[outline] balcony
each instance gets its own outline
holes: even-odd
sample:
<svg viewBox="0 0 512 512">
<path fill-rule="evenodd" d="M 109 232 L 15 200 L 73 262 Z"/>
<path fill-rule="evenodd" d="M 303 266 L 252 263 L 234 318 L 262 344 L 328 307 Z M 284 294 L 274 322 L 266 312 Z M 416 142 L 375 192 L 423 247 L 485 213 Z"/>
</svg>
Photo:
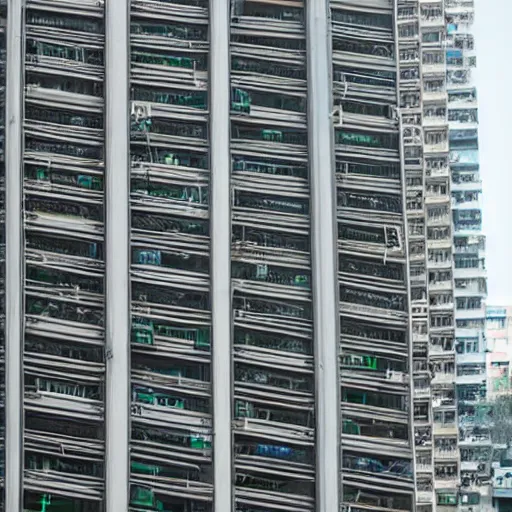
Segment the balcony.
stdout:
<svg viewBox="0 0 512 512">
<path fill-rule="evenodd" d="M 442 116 L 438 116 L 428 115 L 430 116 L 425 116 L 424 121 L 424 127 L 427 128 L 441 128 L 447 125 L 447 122 L 446 117 Z M 434 147 L 434 148 L 438 145 L 429 145 L 430 148 Z M 436 150 L 432 149 L 428 151 L 431 152 L 436 152 Z"/>
<path fill-rule="evenodd" d="M 487 277 L 487 270 L 484 268 L 454 268 L 454 277 L 461 279 L 464 278 L 479 278 L 483 279 Z"/>
<path fill-rule="evenodd" d="M 478 103 L 475 98 L 471 99 L 470 100 L 467 96 L 463 98 L 459 98 L 450 100 L 448 106 L 449 109 L 456 108 L 478 108 Z M 471 123 L 465 123 L 464 126 L 466 126 L 466 124 L 473 124 Z"/>
<path fill-rule="evenodd" d="M 424 148 L 424 152 L 425 154 L 440 153 L 448 153 L 449 151 L 449 145 L 448 140 L 444 140 L 438 143 L 430 144 L 425 143 Z M 444 120 L 438 124 L 444 125 L 446 122 L 446 120 Z"/>
<path fill-rule="evenodd" d="M 453 14 L 455 15 L 461 13 L 465 13 L 472 12 L 474 8 L 474 0 L 449 0 L 445 5 L 445 11 L 449 14 Z"/>
<path fill-rule="evenodd" d="M 456 287 L 454 291 L 455 297 L 485 297 L 487 294 L 485 287 L 478 282 L 474 282 L 464 287 Z"/>
<path fill-rule="evenodd" d="M 443 311 L 452 311 L 454 306 L 453 300 L 451 300 L 447 302 L 442 302 L 436 303 L 434 302 L 435 298 L 434 296 L 430 306 L 430 311 L 434 312 Z"/>
<path fill-rule="evenodd" d="M 413 334 L 413 343 L 427 343 L 429 338 L 428 334 L 414 333 Z"/>
<path fill-rule="evenodd" d="M 476 461 L 473 460 L 469 461 L 462 461 L 461 464 L 461 471 L 466 472 L 478 472 L 479 474 L 486 473 L 488 472 L 486 471 L 482 471 L 478 469 L 480 465 L 483 462 L 479 461 Z M 489 464 L 485 464 L 487 468 L 490 468 Z"/>
<path fill-rule="evenodd" d="M 463 439 L 459 439 L 459 447 L 478 447 L 491 446 L 492 444 L 491 440 L 489 436 L 481 435 L 474 435 L 470 434 L 465 436 Z"/>
<path fill-rule="evenodd" d="M 505 498 L 512 499 L 512 477 L 506 475 L 512 474 L 512 468 L 495 468 L 494 471 L 494 475 L 492 479 L 492 483 L 493 487 L 492 494 L 494 498 Z"/>
<path fill-rule="evenodd" d="M 438 103 L 446 101 L 447 97 L 447 93 L 446 89 L 440 89 L 442 90 L 426 91 L 424 90 L 422 95 L 424 103 L 429 102 L 433 103 L 437 102 Z"/>
<path fill-rule="evenodd" d="M 454 489 L 458 487 L 459 481 L 457 475 L 453 475 L 455 476 L 442 478 L 436 476 L 435 481 L 435 486 L 436 490 L 439 489 Z M 452 510 L 454 509 L 449 509 Z"/>
<path fill-rule="evenodd" d="M 480 200 L 474 200 L 470 201 L 458 202 L 452 198 L 452 208 L 456 210 L 473 209 L 481 209 L 482 207 Z"/>
<path fill-rule="evenodd" d="M 481 352 L 461 354 L 457 354 L 457 364 L 471 364 L 486 363 L 486 353 L 482 350 Z"/>
<path fill-rule="evenodd" d="M 428 385 L 428 387 L 416 388 L 414 388 L 414 398 L 417 399 L 425 399 L 430 397 L 431 393 L 431 389 Z"/>
<path fill-rule="evenodd" d="M 473 338 L 477 337 L 481 334 L 482 330 L 482 328 L 471 327 L 467 328 L 458 327 L 457 330 L 457 336 L 463 338 Z"/>
<path fill-rule="evenodd" d="M 481 236 L 485 236 L 482 229 L 482 225 L 479 223 L 475 223 L 469 226 L 463 226 L 455 222 L 454 227 L 454 236 L 458 237 Z"/>
<path fill-rule="evenodd" d="M 448 177 L 450 174 L 450 168 L 447 166 L 443 166 L 445 167 L 429 169 L 428 168 L 427 166 L 426 174 L 426 178 L 433 178 Z"/>
<path fill-rule="evenodd" d="M 445 397 L 435 396 L 432 402 L 432 406 L 434 410 L 440 408 L 445 409 L 443 410 L 451 409 L 455 409 L 456 405 L 456 400 L 452 397 Z"/>
<path fill-rule="evenodd" d="M 437 372 L 436 371 L 435 376 L 431 381 L 432 385 L 442 385 L 453 384 L 455 381 L 455 373 L 451 372 L 452 373 L 442 372 Z"/>
<path fill-rule="evenodd" d="M 438 16 L 421 16 L 420 19 L 421 27 L 423 28 L 442 27 L 444 28 L 445 24 L 445 20 L 443 15 L 442 14 Z"/>
<path fill-rule="evenodd" d="M 429 283 L 429 292 L 444 291 L 448 291 L 452 289 L 453 284 L 452 280 L 447 280 L 445 281 L 433 281 Z"/>
<path fill-rule="evenodd" d="M 427 194 L 425 199 L 425 203 L 429 205 L 438 204 L 444 204 L 452 201 L 450 195 L 446 194 Z"/>
<path fill-rule="evenodd" d="M 444 423 L 434 422 L 433 426 L 434 430 L 434 436 L 456 436 L 458 433 L 458 428 L 457 423 L 453 422 L 449 423 Z"/>
<path fill-rule="evenodd" d="M 454 349 L 450 350 L 445 350 L 441 347 L 439 345 L 435 345 L 431 344 L 429 347 L 429 352 L 431 356 L 438 357 L 445 357 L 450 358 L 454 357 L 455 353 Z"/>
<path fill-rule="evenodd" d="M 434 454 L 435 461 L 436 460 L 457 460 L 459 456 L 459 451 L 456 449 L 449 450 L 435 449 Z"/>
<path fill-rule="evenodd" d="M 422 72 L 423 76 L 431 74 L 432 75 L 438 75 L 436 76 L 443 75 L 446 71 L 446 66 L 444 62 L 441 63 L 425 64 L 422 65 Z M 430 0 L 426 0 L 424 1 L 428 1 Z"/>
<path fill-rule="evenodd" d="M 422 272 L 420 273 L 416 273 L 412 274 L 410 278 L 411 280 L 411 285 L 413 286 L 417 286 L 420 284 L 425 284 L 426 286 L 426 281 L 427 277 L 426 272 Z"/>
<path fill-rule="evenodd" d="M 463 428 L 470 428 L 474 426 L 475 424 L 475 416 L 473 415 L 463 415 L 458 417 L 460 427 Z"/>
<path fill-rule="evenodd" d="M 460 487 L 465 492 L 470 492 L 479 493 L 483 497 L 489 497 L 490 492 L 491 494 L 490 485 L 483 483 L 477 483 L 475 484 L 467 485 Z M 487 512 L 494 510 L 487 507 L 481 507 L 483 508 L 478 508 L 478 512 Z M 461 509 L 460 508 L 461 512 L 467 512 L 467 509 Z"/>
<path fill-rule="evenodd" d="M 432 473 L 433 469 L 433 468 L 432 464 L 425 464 L 417 463 L 415 467 L 417 473 Z"/>
<path fill-rule="evenodd" d="M 431 491 L 418 491 L 416 494 L 417 502 L 418 504 L 422 504 L 426 503 L 429 504 L 433 502 L 433 492 Z"/>
<path fill-rule="evenodd" d="M 410 259 L 411 263 L 418 262 L 423 262 L 425 258 L 425 251 L 426 250 L 422 249 L 422 252 L 413 252 L 415 253 L 410 252 Z"/>
<path fill-rule="evenodd" d="M 448 124 L 449 124 L 449 128 L 454 130 L 461 129 L 478 129 L 478 123 L 474 122 L 462 122 L 455 120 L 450 120 Z"/>
<path fill-rule="evenodd" d="M 475 191 L 479 192 L 482 191 L 482 182 L 481 180 L 478 180 L 474 181 L 461 183 L 457 183 L 452 181 L 451 188 L 452 192 L 463 191 Z"/>
<path fill-rule="evenodd" d="M 427 264 L 429 270 L 440 269 L 451 269 L 452 267 L 453 261 L 450 257 L 449 259 L 439 260 L 434 260 L 428 259 Z"/>
<path fill-rule="evenodd" d="M 479 373 L 481 374 L 462 375 L 458 375 L 456 378 L 456 383 L 460 385 L 467 384 L 478 384 L 482 382 L 482 380 L 486 380 L 486 374 L 484 373 Z"/>
<path fill-rule="evenodd" d="M 405 11 L 398 10 L 398 20 L 399 24 L 403 24 L 412 21 L 416 21 L 416 20 L 418 16 L 418 12 L 416 8 L 411 7 L 409 10 Z"/>
<path fill-rule="evenodd" d="M 439 215 L 435 216 L 427 217 L 427 226 L 431 227 L 434 226 L 450 226 L 452 221 L 452 217 L 451 213 L 447 213 L 446 215 Z"/>
<path fill-rule="evenodd" d="M 437 249 L 449 249 L 451 248 L 453 243 L 451 237 L 446 238 L 432 239 L 428 239 L 427 242 L 427 248 L 432 250 Z"/>
<path fill-rule="evenodd" d="M 455 317 L 457 320 L 476 319 L 486 318 L 486 309 L 483 305 L 482 307 L 473 309 L 465 309 L 455 308 Z"/>
<path fill-rule="evenodd" d="M 462 242 L 466 242 L 462 244 L 457 244 L 454 248 L 455 254 L 477 254 L 479 259 L 483 259 L 485 255 L 485 239 L 482 235 L 481 237 L 478 236 L 474 237 L 472 236 Z"/>
<path fill-rule="evenodd" d="M 444 325 L 431 325 L 430 328 L 430 332 L 432 335 L 449 333 L 452 334 L 456 326 L 452 323 Z"/>
</svg>

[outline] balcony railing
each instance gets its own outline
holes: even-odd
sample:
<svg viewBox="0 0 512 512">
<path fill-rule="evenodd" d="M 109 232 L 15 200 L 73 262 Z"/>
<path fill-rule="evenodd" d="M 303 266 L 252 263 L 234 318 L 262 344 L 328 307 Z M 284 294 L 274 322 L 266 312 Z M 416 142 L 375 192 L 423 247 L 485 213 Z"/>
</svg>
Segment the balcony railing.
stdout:
<svg viewBox="0 0 512 512">
<path fill-rule="evenodd" d="M 434 384 L 444 384 L 453 383 L 455 380 L 455 373 L 453 372 L 437 372 L 432 380 L 433 385 Z"/>
<path fill-rule="evenodd" d="M 418 491 L 416 494 L 418 504 L 419 503 L 432 503 L 433 499 L 433 492 L 431 491 Z"/>
<path fill-rule="evenodd" d="M 431 388 L 429 387 L 425 387 L 421 388 L 415 388 L 414 390 L 414 394 L 415 398 L 425 398 L 429 397 L 431 392 Z"/>
<path fill-rule="evenodd" d="M 458 457 L 459 453 L 457 449 L 446 450 L 440 449 L 435 449 L 434 452 L 434 457 L 437 459 L 453 459 Z"/>
<path fill-rule="evenodd" d="M 455 422 L 445 423 L 434 422 L 434 435 L 440 435 L 457 434 L 458 428 L 457 424 Z"/>
</svg>

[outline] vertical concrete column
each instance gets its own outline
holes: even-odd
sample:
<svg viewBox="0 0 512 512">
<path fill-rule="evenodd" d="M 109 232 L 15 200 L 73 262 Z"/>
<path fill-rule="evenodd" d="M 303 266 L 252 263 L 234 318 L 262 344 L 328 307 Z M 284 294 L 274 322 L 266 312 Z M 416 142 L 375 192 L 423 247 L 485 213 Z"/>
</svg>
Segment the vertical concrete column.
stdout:
<svg viewBox="0 0 512 512">
<path fill-rule="evenodd" d="M 23 78 L 23 0 L 9 0 L 8 4 L 7 21 L 7 38 L 5 135 L 5 200 L 6 204 L 5 221 L 6 237 L 5 260 L 6 267 L 5 288 L 5 416 L 5 511 L 19 511 L 23 509 L 22 485 L 23 445 L 23 326 L 23 279 L 24 271 L 22 190 L 23 176 L 22 168 Z"/>
<path fill-rule="evenodd" d="M 105 199 L 106 223 L 105 227 L 106 281 L 106 399 L 105 415 L 106 427 L 106 512 L 128 511 L 130 463 L 129 447 L 130 433 L 130 316 L 129 249 L 129 174 L 130 168 L 129 145 L 129 124 L 130 120 L 129 97 L 129 0 L 106 0 L 105 11 L 106 38 L 105 49 Z"/>
<path fill-rule="evenodd" d="M 314 315 L 314 342 L 316 397 L 316 512 L 338 512 L 340 504 L 340 389 L 338 348 L 339 344 L 339 300 L 337 266 L 337 232 L 334 163 L 334 137 L 332 119 L 332 93 L 331 24 L 328 0 L 307 0 L 306 4 L 307 16 L 308 116 L 310 183 L 311 191 L 311 231 Z"/>
<path fill-rule="evenodd" d="M 228 0 L 210 0 L 210 44 L 209 83 L 211 190 L 210 224 L 211 244 L 211 279 L 212 335 L 213 460 L 214 480 L 214 512 L 229 512 L 233 509 L 232 482 L 232 443 L 231 426 L 232 412 L 231 335 L 232 331 L 230 249 L 231 245 L 230 170 L 230 59 L 229 47 L 230 35 L 230 5 Z"/>
</svg>

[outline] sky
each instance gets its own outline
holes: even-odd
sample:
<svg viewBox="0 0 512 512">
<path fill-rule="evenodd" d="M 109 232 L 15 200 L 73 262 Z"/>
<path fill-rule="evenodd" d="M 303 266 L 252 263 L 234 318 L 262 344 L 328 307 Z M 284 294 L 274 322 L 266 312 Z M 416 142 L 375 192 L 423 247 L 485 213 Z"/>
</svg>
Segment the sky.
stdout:
<svg viewBox="0 0 512 512">
<path fill-rule="evenodd" d="M 479 120 L 480 171 L 483 182 L 483 229 L 487 237 L 486 266 L 488 274 L 488 305 L 512 305 L 512 108 L 512 8 L 512 0 L 476 0 L 476 9 L 474 29 L 477 52 L 477 69 L 474 75 L 478 90 Z"/>
</svg>

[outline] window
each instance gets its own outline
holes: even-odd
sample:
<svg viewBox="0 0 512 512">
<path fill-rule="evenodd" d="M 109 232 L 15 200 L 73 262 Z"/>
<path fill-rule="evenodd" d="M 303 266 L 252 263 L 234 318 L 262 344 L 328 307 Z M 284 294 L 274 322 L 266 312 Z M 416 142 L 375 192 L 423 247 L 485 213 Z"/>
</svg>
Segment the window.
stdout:
<svg viewBox="0 0 512 512">
<path fill-rule="evenodd" d="M 434 284 L 451 281 L 452 274 L 451 271 L 430 271 L 429 274 L 429 282 L 430 284 Z"/>
<path fill-rule="evenodd" d="M 455 424 L 455 412 L 453 411 L 437 411 L 435 412 L 434 413 L 434 422 L 437 423 L 445 425 L 450 425 Z"/>
<path fill-rule="evenodd" d="M 392 15 L 380 14 L 342 10 L 335 9 L 332 14 L 332 20 L 337 23 L 362 27 L 392 29 Z M 403 9 L 399 11 L 399 17 L 404 18 L 404 11 Z"/>
<path fill-rule="evenodd" d="M 444 143 L 447 139 L 447 133 L 443 131 L 440 131 L 436 132 L 426 132 L 425 135 L 425 144 L 430 145 L 435 145 Z"/>
<path fill-rule="evenodd" d="M 449 238 L 450 236 L 450 229 L 446 227 L 428 227 L 427 230 L 428 239 L 431 240 L 444 240 Z"/>
<path fill-rule="evenodd" d="M 428 258 L 429 262 L 434 263 L 443 263 L 451 261 L 451 254 L 450 250 L 442 249 L 436 249 L 429 251 L 428 256 Z"/>
<path fill-rule="evenodd" d="M 438 495 L 437 493 L 437 504 L 440 505 L 457 505 L 458 503 L 457 495 L 455 494 L 443 494 L 439 493 Z"/>
<path fill-rule="evenodd" d="M 425 6 L 421 8 L 421 16 L 422 20 L 427 21 L 434 21 L 443 17 L 443 13 L 442 9 L 436 6 Z"/>
<path fill-rule="evenodd" d="M 423 55 L 423 64 L 426 65 L 430 65 L 443 64 L 445 59 L 444 58 L 444 54 L 440 52 L 424 52 Z"/>
<path fill-rule="evenodd" d="M 469 493 L 465 494 L 460 494 L 461 499 L 461 501 L 460 499 L 462 505 L 478 505 L 480 502 L 480 493 Z"/>
<path fill-rule="evenodd" d="M 431 349 L 438 352 L 441 351 L 451 351 L 453 348 L 453 338 L 445 336 L 431 336 Z"/>
<path fill-rule="evenodd" d="M 413 22 L 405 25 L 399 25 L 399 38 L 412 38 L 418 35 L 418 24 Z"/>
<path fill-rule="evenodd" d="M 478 257 L 473 257 L 462 255 L 456 254 L 455 257 L 455 268 L 479 268 L 479 261 Z"/>
<path fill-rule="evenodd" d="M 450 109 L 448 112 L 448 120 L 450 121 L 464 123 L 474 123 L 478 122 L 478 113 L 477 109 Z"/>
<path fill-rule="evenodd" d="M 480 398 L 485 387 L 480 384 L 469 384 L 465 385 L 461 385 L 457 387 L 457 395 L 459 400 L 464 401 L 474 401 Z"/>
<path fill-rule="evenodd" d="M 443 79 L 438 79 L 434 80 L 425 80 L 424 83 L 424 92 L 443 92 L 445 89 L 445 80 Z"/>
<path fill-rule="evenodd" d="M 404 50 L 400 50 L 400 61 L 414 61 L 418 60 L 419 56 L 419 54 L 417 50 L 411 49 L 406 49 Z"/>
<path fill-rule="evenodd" d="M 457 365 L 457 376 L 472 376 L 481 375 L 485 373 L 485 363 L 479 364 L 467 364 Z"/>
<path fill-rule="evenodd" d="M 439 315 L 432 314 L 431 317 L 431 324 L 430 322 L 431 327 L 436 328 L 447 327 L 451 327 L 453 324 L 453 317 L 450 315 L 445 315 L 437 314 Z"/>
<path fill-rule="evenodd" d="M 449 103 L 456 102 L 473 102 L 476 98 L 476 88 L 471 88 L 469 89 L 465 89 L 458 91 L 450 91 L 448 95 L 448 99 Z"/>
<path fill-rule="evenodd" d="M 457 320 L 456 323 L 456 327 L 458 328 L 469 329 L 484 329 L 485 321 L 482 319 L 469 319 L 467 320 Z"/>
<path fill-rule="evenodd" d="M 401 19 L 413 18 L 417 16 L 417 8 L 413 6 L 401 6 L 403 7 L 398 7 L 398 18 Z"/>
<path fill-rule="evenodd" d="M 422 42 L 425 43 L 437 43 L 441 41 L 441 32 L 437 31 L 433 31 L 435 32 L 427 32 L 423 33 L 422 38 Z"/>
<path fill-rule="evenodd" d="M 478 338 L 470 338 L 468 339 L 457 339 L 457 343 L 456 347 L 457 353 L 461 354 L 470 353 L 475 353 L 479 352 L 479 342 Z"/>
<path fill-rule="evenodd" d="M 428 208 L 427 213 L 427 214 L 429 221 L 441 221 L 441 220 L 446 218 L 450 214 L 450 210 L 448 206 L 443 206 L 439 207 L 432 207 Z M 435 194 L 431 194 L 431 196 L 433 195 Z"/>
<path fill-rule="evenodd" d="M 443 157 L 437 157 L 435 158 L 427 158 L 426 161 L 427 170 L 429 171 L 434 170 L 441 170 L 447 167 L 448 163 L 447 158 Z"/>
<path fill-rule="evenodd" d="M 480 309 L 482 306 L 482 299 L 479 297 L 460 297 L 456 299 L 456 306 L 458 310 L 469 310 Z"/>
<path fill-rule="evenodd" d="M 428 404 L 418 403 L 419 404 L 414 404 L 414 420 L 417 422 L 428 422 L 429 418 L 429 409 Z"/>
<path fill-rule="evenodd" d="M 506 325 L 506 318 L 488 318 L 487 321 L 487 329 L 493 329 L 491 330 L 500 329 L 504 329 Z"/>
</svg>

